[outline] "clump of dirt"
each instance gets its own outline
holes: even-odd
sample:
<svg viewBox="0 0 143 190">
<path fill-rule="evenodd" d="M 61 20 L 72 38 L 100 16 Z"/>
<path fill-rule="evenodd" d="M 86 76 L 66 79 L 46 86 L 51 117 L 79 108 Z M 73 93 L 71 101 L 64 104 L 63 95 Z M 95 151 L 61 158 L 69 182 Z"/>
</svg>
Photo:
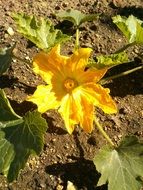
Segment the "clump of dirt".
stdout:
<svg viewBox="0 0 143 190">
<path fill-rule="evenodd" d="M 105 140 L 96 128 L 96 126 L 91 134 L 87 134 L 78 127 L 72 135 L 67 134 L 62 119 L 54 109 L 42 115 L 46 118 L 49 127 L 45 135 L 45 142 L 44 149 L 39 157 L 31 157 L 28 162 L 24 170 L 22 170 L 17 180 L 9 185 L 4 177 L 0 175 L 0 190 L 15 190 L 19 189 L 26 190 L 66 190 L 69 181 L 73 183 L 79 190 L 96 190 L 107 189 L 107 185 L 100 187 L 95 187 L 100 176 L 95 167 L 92 160 L 98 151 L 106 142 Z M 111 17 L 118 14 L 127 15 L 132 14 L 143 20 L 143 5 L 141 0 L 130 0 L 126 1 L 122 0 L 107 1 L 103 0 L 98 1 L 86 0 L 70 0 L 65 1 L 27 0 L 23 2 L 22 0 L 0 0 L 0 34 L 1 48 L 17 41 L 15 54 L 26 60 L 32 60 L 32 57 L 39 51 L 36 47 L 16 32 L 16 28 L 13 20 L 11 16 L 11 12 L 24 12 L 28 14 L 33 14 L 37 16 L 49 17 L 60 27 L 64 28 L 61 21 L 56 21 L 52 14 L 61 10 L 65 10 L 72 8 L 79 10 L 85 13 L 101 13 L 100 19 L 87 23 L 82 26 L 80 41 L 82 47 L 93 47 L 93 58 L 97 55 L 113 53 L 125 43 L 125 39 L 112 22 Z M 97 108 L 96 113 L 105 130 L 116 144 L 122 137 L 128 134 L 134 134 L 141 139 L 143 138 L 143 76 L 141 70 L 117 79 L 104 86 L 110 88 L 111 95 L 116 102 L 119 110 L 117 114 L 111 115 L 107 115 Z M 37 85 L 43 83 L 40 77 L 35 75 L 32 71 L 31 66 L 15 59 L 7 73 L 0 77 L 0 86 L 6 93 L 14 110 L 20 115 L 24 115 L 27 111 L 35 109 L 35 105 L 25 101 L 26 96 L 33 93 Z M 137 53 L 141 53 L 142 48 L 136 47 L 129 51 L 133 64 L 127 64 L 110 71 L 108 75 L 118 73 L 138 65 L 141 61 L 133 60 Z M 73 43 L 69 43 L 63 47 L 63 53 L 70 54 L 73 47 Z M 8 35 L 8 27 L 12 27 L 14 31 L 14 35 Z M 70 25 L 67 32 L 73 32 Z"/>
</svg>

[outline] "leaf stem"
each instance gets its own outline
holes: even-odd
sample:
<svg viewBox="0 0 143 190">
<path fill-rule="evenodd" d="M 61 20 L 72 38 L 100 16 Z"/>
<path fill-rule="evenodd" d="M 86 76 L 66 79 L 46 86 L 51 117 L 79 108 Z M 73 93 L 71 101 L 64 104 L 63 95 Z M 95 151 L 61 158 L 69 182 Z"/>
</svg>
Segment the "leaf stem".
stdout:
<svg viewBox="0 0 143 190">
<path fill-rule="evenodd" d="M 132 42 L 132 43 L 127 44 L 123 46 L 123 47 L 118 50 L 113 53 L 116 54 L 120 53 L 124 51 L 128 48 L 132 46 L 136 45 L 136 42 Z"/>
<path fill-rule="evenodd" d="M 135 68 L 125 71 L 116 75 L 115 75 L 108 77 L 105 78 L 100 81 L 100 84 L 103 85 L 109 83 L 109 81 L 115 79 L 129 74 L 138 70 L 143 69 L 143 65 L 141 66 L 139 66 Z"/>
<path fill-rule="evenodd" d="M 29 65 L 31 65 L 31 62 L 27 60 L 21 58 L 13 54 L 12 55 L 13 58 L 23 62 Z"/>
<path fill-rule="evenodd" d="M 76 29 L 76 37 L 75 46 L 75 50 L 79 48 L 79 36 L 80 34 L 78 26 Z"/>
<path fill-rule="evenodd" d="M 94 120 L 97 127 L 102 134 L 112 147 L 115 147 L 114 143 L 112 141 L 105 131 L 104 131 L 102 127 L 98 121 L 96 117 Z"/>
</svg>

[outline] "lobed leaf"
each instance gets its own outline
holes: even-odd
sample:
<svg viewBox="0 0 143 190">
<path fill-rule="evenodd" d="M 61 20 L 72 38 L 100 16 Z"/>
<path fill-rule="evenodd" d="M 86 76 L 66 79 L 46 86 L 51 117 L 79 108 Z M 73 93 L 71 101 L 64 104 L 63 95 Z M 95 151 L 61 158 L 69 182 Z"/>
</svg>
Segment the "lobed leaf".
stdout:
<svg viewBox="0 0 143 190">
<path fill-rule="evenodd" d="M 18 27 L 18 32 L 19 32 L 25 37 L 35 44 L 35 45 L 41 49 L 46 51 L 50 48 L 56 45 L 56 44 L 64 42 L 70 39 L 71 38 L 67 35 L 63 34 L 60 30 L 56 29 L 54 29 L 54 27 L 49 19 L 46 19 L 42 18 L 39 20 L 37 20 L 35 16 L 29 16 L 23 13 L 17 13 L 13 14 L 13 18 L 15 21 Z"/>
<path fill-rule="evenodd" d="M 114 23 L 115 23 L 120 30 L 121 30 L 128 40 L 129 43 L 134 43 L 143 44 L 143 21 L 140 20 L 135 17 L 136 16 L 130 15 L 127 19 L 126 17 L 122 17 L 119 15 L 116 16 L 112 18 Z"/>
<path fill-rule="evenodd" d="M 65 20 L 67 20 L 71 22 L 76 26 L 78 27 L 83 23 L 87 21 L 91 21 L 97 19 L 99 15 L 100 14 L 84 14 L 77 10 L 71 9 L 70 9 L 66 11 L 62 11 L 56 14 L 56 16 Z"/>
<path fill-rule="evenodd" d="M 105 56 L 101 55 L 96 57 L 97 61 L 92 60 L 89 65 L 89 67 L 93 67 L 99 69 L 101 69 L 105 67 L 112 67 L 123 63 L 128 62 L 128 55 L 124 52 L 120 52 L 122 53 L 107 55 L 103 55 Z"/>
<path fill-rule="evenodd" d="M 40 113 L 36 111 L 26 113 L 24 117 L 22 118 L 19 116 L 15 115 L 3 91 L 1 89 L 1 97 L 0 102 L 4 102 L 0 105 L 2 105 L 0 108 L 1 113 L 5 114 L 8 113 L 7 117 L 8 117 L 7 121 L 6 118 L 0 117 L 0 121 L 1 125 L 0 132 L 0 173 L 2 173 L 7 176 L 9 182 L 11 182 L 15 179 L 17 178 L 19 172 L 25 165 L 30 154 L 39 154 L 43 147 L 44 141 L 44 135 L 46 131 L 47 127 L 47 124 L 45 119 L 41 117 Z M 11 124 L 7 126 L 7 122 Z"/>
<path fill-rule="evenodd" d="M 12 122 L 12 126 L 14 122 L 18 122 L 21 117 L 16 114 L 12 108 L 3 90 L 1 88 L 0 91 L 0 128 L 2 127 L 6 127 L 10 125 Z"/>
<path fill-rule="evenodd" d="M 130 190 L 128 189 L 136 190 L 140 190 L 143 184 L 143 181 L 141 181 L 141 177 L 143 176 L 143 144 L 142 142 L 138 142 L 138 139 L 134 136 L 127 136 L 129 137 L 125 137 L 125 138 L 116 149 L 110 148 L 112 147 L 107 146 L 101 149 L 98 155 L 93 160 L 97 170 L 101 173 L 101 176 L 97 185 L 100 186 L 107 183 L 108 181 L 108 190 Z"/>
<path fill-rule="evenodd" d="M 1 48 L 0 51 L 0 76 L 7 71 L 8 67 L 9 68 L 12 61 L 12 52 L 15 46 L 16 45 L 13 46 L 9 48 Z"/>
</svg>

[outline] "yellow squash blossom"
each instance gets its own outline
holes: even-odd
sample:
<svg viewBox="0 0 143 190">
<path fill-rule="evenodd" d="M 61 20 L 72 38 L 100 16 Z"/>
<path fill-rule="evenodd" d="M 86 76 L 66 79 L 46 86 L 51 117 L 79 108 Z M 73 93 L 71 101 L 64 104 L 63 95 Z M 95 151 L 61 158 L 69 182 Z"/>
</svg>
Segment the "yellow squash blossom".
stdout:
<svg viewBox="0 0 143 190">
<path fill-rule="evenodd" d="M 88 59 L 90 55 L 92 50 L 89 48 L 81 48 L 77 50 L 69 57 L 60 55 L 60 45 L 56 45 L 51 51 L 47 53 L 41 52 L 36 55 L 33 60 L 34 70 L 35 73 L 40 75 L 47 84 L 48 85 L 38 85 L 37 89 L 33 95 L 28 97 L 27 100 L 31 101 L 37 105 L 39 112 L 43 113 L 50 109 L 58 109 L 59 112 L 64 120 L 67 131 L 71 134 L 74 130 L 75 124 L 79 124 L 86 132 L 91 132 L 93 128 L 94 110 L 94 106 L 101 108 L 104 112 L 109 114 L 117 112 L 116 104 L 112 99 L 109 94 L 110 90 L 106 88 L 106 89 L 97 83 L 104 75 L 108 69 L 95 70 L 85 69 L 88 63 Z"/>
</svg>

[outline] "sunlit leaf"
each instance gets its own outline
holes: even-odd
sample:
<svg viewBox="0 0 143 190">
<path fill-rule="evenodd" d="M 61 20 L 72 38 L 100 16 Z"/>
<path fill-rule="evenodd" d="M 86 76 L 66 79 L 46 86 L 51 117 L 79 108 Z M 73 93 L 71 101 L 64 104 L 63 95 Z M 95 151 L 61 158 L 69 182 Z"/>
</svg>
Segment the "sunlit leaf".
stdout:
<svg viewBox="0 0 143 190">
<path fill-rule="evenodd" d="M 34 43 L 36 46 L 45 51 L 57 44 L 60 43 L 64 42 L 70 39 L 71 38 L 67 35 L 63 34 L 60 30 L 56 29 L 54 29 L 54 27 L 49 19 L 40 18 L 38 21 L 35 16 L 29 16 L 23 13 L 17 13 L 13 14 L 13 19 L 14 19 L 16 23 L 18 28 L 18 32 L 19 32 L 25 37 Z"/>
<path fill-rule="evenodd" d="M 101 55 L 96 57 L 97 61 L 91 60 L 90 65 L 89 63 L 89 67 L 94 67 L 98 69 L 101 69 L 105 67 L 112 67 L 123 63 L 128 62 L 128 57 L 126 53 L 124 52 L 120 52 L 122 53 L 107 55 L 103 55 L 105 56 Z"/>
<path fill-rule="evenodd" d="M 71 21 L 75 26 L 79 26 L 83 23 L 87 21 L 92 21 L 98 18 L 99 14 L 84 14 L 77 10 L 71 9 L 70 9 L 66 11 L 62 11 L 57 14 L 56 15 L 56 16 L 65 20 Z"/>
<path fill-rule="evenodd" d="M 10 66 L 12 59 L 12 52 L 14 48 L 15 45 L 9 48 L 1 48 L 0 51 L 0 76 L 7 71 L 7 70 Z"/>
<path fill-rule="evenodd" d="M 15 115 L 4 93 L 1 90 L 1 97 L 0 102 L 4 102 L 1 105 L 0 110 L 3 115 L 8 113 L 7 117 L 11 118 L 11 120 L 8 118 L 6 121 L 6 118 L 0 117 L 1 128 L 0 129 L 0 173 L 2 173 L 7 176 L 9 182 L 10 182 L 17 178 L 20 169 L 24 168 L 26 162 L 30 154 L 39 154 L 43 147 L 44 141 L 44 135 L 46 131 L 47 127 L 46 120 L 42 118 L 40 113 L 36 111 L 26 113 L 24 117 L 22 118 Z"/>
<path fill-rule="evenodd" d="M 97 185 L 100 186 L 107 183 L 108 181 L 108 190 L 140 190 L 140 189 L 143 184 L 142 180 L 141 182 L 141 178 L 143 175 L 143 143 L 139 142 L 137 138 L 134 136 L 129 136 L 124 139 L 116 149 L 113 149 L 108 146 L 102 148 L 97 156 L 95 156 L 94 161 L 97 171 L 101 173 L 101 176 Z"/>
<path fill-rule="evenodd" d="M 143 21 L 140 20 L 135 17 L 136 16 L 130 15 L 128 18 L 124 17 L 119 16 L 121 15 L 116 15 L 118 16 L 113 17 L 113 21 L 123 33 L 126 37 L 127 38 L 129 43 L 135 43 L 133 42 L 141 44 L 143 43 Z"/>
</svg>

